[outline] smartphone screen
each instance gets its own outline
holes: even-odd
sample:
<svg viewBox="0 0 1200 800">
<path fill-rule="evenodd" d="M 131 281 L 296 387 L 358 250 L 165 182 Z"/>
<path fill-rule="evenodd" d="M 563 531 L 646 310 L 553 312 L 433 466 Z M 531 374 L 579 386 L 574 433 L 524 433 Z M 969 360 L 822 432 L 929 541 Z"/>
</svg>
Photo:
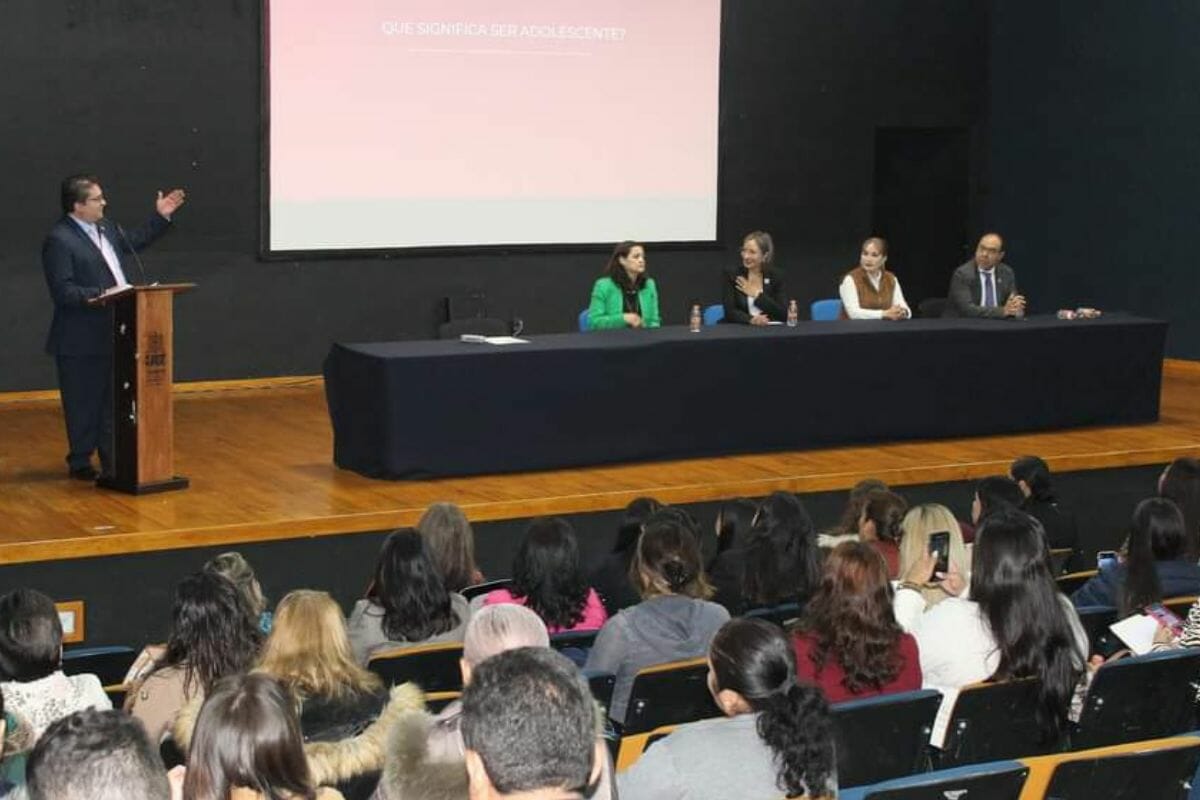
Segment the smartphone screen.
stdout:
<svg viewBox="0 0 1200 800">
<path fill-rule="evenodd" d="M 1183 632 L 1183 621 L 1175 614 L 1160 603 L 1155 603 L 1148 606 L 1144 609 L 1145 614 L 1152 617 L 1162 625 L 1170 630 L 1174 636 L 1178 637 Z"/>
<path fill-rule="evenodd" d="M 1097 552 L 1097 568 L 1102 570 L 1111 568 L 1116 565 L 1118 558 L 1117 551 L 1105 550 Z"/>
<path fill-rule="evenodd" d="M 929 552 L 937 557 L 935 569 L 935 580 L 938 574 L 945 574 L 949 569 L 949 561 L 948 563 L 950 533 L 947 531 L 938 531 L 930 534 L 929 543 Z"/>
</svg>

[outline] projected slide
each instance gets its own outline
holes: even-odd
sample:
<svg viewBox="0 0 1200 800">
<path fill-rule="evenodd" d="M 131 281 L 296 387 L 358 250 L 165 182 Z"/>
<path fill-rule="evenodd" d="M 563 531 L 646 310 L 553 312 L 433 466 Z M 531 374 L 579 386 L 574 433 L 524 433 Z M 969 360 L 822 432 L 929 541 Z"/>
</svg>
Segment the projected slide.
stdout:
<svg viewBox="0 0 1200 800">
<path fill-rule="evenodd" d="M 324 4 L 307 0 L 270 0 L 268 14 L 269 182 L 269 251 L 610 242 L 630 238 L 652 241 L 713 241 L 716 230 L 720 0 L 343 0 Z"/>
</svg>

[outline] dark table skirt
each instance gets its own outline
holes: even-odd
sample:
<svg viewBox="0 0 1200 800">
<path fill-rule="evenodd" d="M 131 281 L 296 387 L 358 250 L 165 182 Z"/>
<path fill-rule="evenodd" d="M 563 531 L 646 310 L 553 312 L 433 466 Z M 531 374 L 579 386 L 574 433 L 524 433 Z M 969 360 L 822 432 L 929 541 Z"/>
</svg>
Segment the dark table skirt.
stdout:
<svg viewBox="0 0 1200 800">
<path fill-rule="evenodd" d="M 605 463 L 822 447 L 848 444 L 1009 433 L 1093 425 L 1153 422 L 1158 416 L 1166 322 L 1113 313 L 1089 322 L 1054 319 L 803 322 L 796 328 L 717 325 L 692 334 L 686 327 L 539 336 L 530 343 L 503 347 L 446 340 L 333 345 L 324 372 L 337 465 L 372 477 L 409 478 L 511 472 Z"/>
</svg>

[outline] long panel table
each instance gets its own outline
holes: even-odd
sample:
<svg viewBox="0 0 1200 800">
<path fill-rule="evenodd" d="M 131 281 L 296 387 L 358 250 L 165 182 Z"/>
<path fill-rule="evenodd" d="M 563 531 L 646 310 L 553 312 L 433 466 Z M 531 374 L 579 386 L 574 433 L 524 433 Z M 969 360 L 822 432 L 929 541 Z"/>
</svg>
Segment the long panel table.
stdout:
<svg viewBox="0 0 1200 800">
<path fill-rule="evenodd" d="M 1097 425 L 1153 422 L 1158 417 L 1166 323 L 1118 313 L 1087 321 L 1055 319 L 802 322 L 795 328 L 718 325 L 694 333 L 683 327 L 537 336 L 529 343 L 504 347 L 447 340 L 333 345 L 323 369 L 334 436 L 335 464 L 371 477 L 414 478 L 536 470 L 614 462 L 693 457 L 911 439 L 959 437 Z"/>
</svg>

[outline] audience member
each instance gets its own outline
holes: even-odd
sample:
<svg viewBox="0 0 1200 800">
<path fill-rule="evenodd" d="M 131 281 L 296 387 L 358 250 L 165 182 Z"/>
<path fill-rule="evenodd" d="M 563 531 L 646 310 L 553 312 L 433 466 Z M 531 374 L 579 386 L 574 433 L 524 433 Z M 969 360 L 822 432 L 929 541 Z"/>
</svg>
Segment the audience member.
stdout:
<svg viewBox="0 0 1200 800">
<path fill-rule="evenodd" d="M 633 679 L 640 669 L 656 664 L 704 655 L 714 633 L 730 617 L 725 608 L 703 599 L 712 595 L 703 571 L 699 547 L 694 531 L 679 513 L 665 508 L 648 519 L 636 548 L 631 570 L 644 599 L 641 603 L 623 610 L 609 620 L 598 634 L 586 664 L 586 669 L 615 673 L 616 680 L 609 713 L 618 722 L 624 719 Z"/>
<path fill-rule="evenodd" d="M 784 294 L 782 273 L 775 268 L 775 250 L 771 234 L 761 231 L 754 231 L 744 237 L 740 252 L 741 266 L 723 275 L 722 290 L 724 313 L 723 322 L 756 325 L 768 325 L 771 321 L 784 322 L 787 314 L 787 300 Z"/>
<path fill-rule="evenodd" d="M 577 541 L 573 530 L 566 520 L 557 517 L 537 519 L 531 523 L 515 555 L 512 566 L 513 576 L 511 586 L 492 591 L 485 597 L 484 604 L 515 603 L 527 606 L 541 617 L 551 634 L 569 631 L 599 629 L 607 619 L 608 615 L 596 591 L 588 585 L 580 564 Z"/>
<path fill-rule="evenodd" d="M 177 587 L 172 612 L 172 624 L 166 648 L 155 661 L 149 673 L 134 683 L 127 695 L 124 709 L 141 722 L 152 742 L 157 743 L 170 729 L 181 709 L 194 698 L 201 700 L 219 678 L 247 671 L 258 657 L 262 639 L 257 617 L 244 594 L 231 582 L 215 572 L 203 571 L 186 577 Z"/>
<path fill-rule="evenodd" d="M 606 556 L 591 574 L 590 583 L 596 590 L 605 606 L 607 613 L 612 616 L 622 609 L 636 604 L 641 601 L 630 575 L 630 566 L 643 523 L 648 517 L 662 508 L 662 504 L 653 498 L 641 497 L 630 502 L 625 509 L 612 552 Z"/>
<path fill-rule="evenodd" d="M 298 589 L 286 595 L 277 606 L 274 630 L 265 644 L 257 669 L 274 677 L 291 690 L 298 700 L 301 732 L 305 741 L 336 741 L 356 736 L 378 717 L 389 697 L 378 676 L 364 669 L 354 660 L 340 608 L 326 592 Z"/>
<path fill-rule="evenodd" d="M 759 505 L 746 498 L 737 498 L 722 503 L 718 510 L 714 524 L 714 529 L 716 540 L 715 554 L 709 566 L 710 576 L 712 568 L 722 553 L 744 547 L 747 542 Z"/>
<path fill-rule="evenodd" d="M 113 710 L 84 709 L 62 717 L 47 728 L 29 757 L 27 768 L 27 789 L 30 800 L 167 800 L 171 795 L 167 777 L 160 760 L 141 726 L 124 713 Z"/>
<path fill-rule="evenodd" d="M 839 294 L 842 304 L 841 319 L 874 319 L 901 320 L 911 318 L 912 314 L 895 274 L 884 268 L 889 254 L 886 240 L 880 237 L 870 237 L 862 243 L 859 264 L 846 273 L 839 285 Z"/>
<path fill-rule="evenodd" d="M 316 787 L 306 759 L 292 697 L 285 687 L 267 674 L 253 673 L 223 678 L 212 689 L 199 714 L 190 748 L 183 786 L 183 800 L 335 800 L 343 795 L 328 787 Z"/>
<path fill-rule="evenodd" d="M 1010 477 L 1018 486 L 1024 496 L 1020 508 L 1040 521 L 1047 536 L 1048 546 L 1053 549 L 1069 548 L 1073 551 L 1078 550 L 1078 531 L 1075 518 L 1060 506 L 1051 482 L 1051 473 L 1045 461 L 1038 456 L 1022 456 L 1013 461 L 1010 467 Z"/>
<path fill-rule="evenodd" d="M 1166 467 L 1159 479 L 1158 490 L 1159 496 L 1172 500 L 1176 503 L 1183 515 L 1187 535 L 1189 556 L 1194 560 L 1200 558 L 1200 458 L 1178 458 Z"/>
<path fill-rule="evenodd" d="M 713 564 L 712 579 L 716 592 L 714 600 L 733 614 L 741 614 L 751 609 L 776 606 L 783 603 L 803 603 L 815 590 L 820 580 L 821 558 L 812 521 L 804 507 L 796 496 L 787 492 L 774 492 L 761 502 L 743 544 L 718 555 Z"/>
<path fill-rule="evenodd" d="M 826 562 L 820 588 L 808 604 L 801 622 L 793 637 L 798 676 L 803 681 L 818 686 L 830 703 L 868 696 L 919 689 L 921 685 L 921 670 L 916 640 L 901 629 L 894 616 L 891 590 L 886 565 L 881 555 L 866 543 L 844 542 L 831 552 Z"/>
<path fill-rule="evenodd" d="M 526 800 L 562 800 L 588 798 L 600 775 L 605 746 L 596 739 L 594 706 L 590 690 L 570 660 L 550 649 L 521 648 L 500 653 L 477 666 L 463 696 L 462 727 L 470 800 L 492 800 L 511 797 Z"/>
<path fill-rule="evenodd" d="M 594 283 L 588 310 L 588 330 L 623 328 L 656 328 L 661 326 L 658 296 L 655 281 L 646 274 L 645 246 L 635 241 L 623 241 L 615 246 L 603 273 Z"/>
<path fill-rule="evenodd" d="M 265 634 L 270 634 L 273 616 L 267 607 L 267 601 L 260 584 L 250 564 L 239 552 L 229 551 L 218 555 L 208 561 L 203 568 L 221 575 L 231 581 L 248 600 L 248 604 L 259 621 L 261 631 Z"/>
<path fill-rule="evenodd" d="M 976 484 L 972 503 L 970 524 L 964 523 L 961 526 L 964 542 L 974 542 L 976 529 L 988 514 L 997 509 L 1006 508 L 1020 509 L 1024 501 L 1024 496 L 1015 481 L 1005 476 L 990 476 L 979 480 Z"/>
<path fill-rule="evenodd" d="M 887 490 L 878 490 L 872 492 L 867 496 L 858 525 L 859 539 L 867 543 L 884 557 L 889 577 L 896 578 L 899 574 L 899 543 L 903 533 L 902 521 L 907 509 L 907 504 L 902 496 Z"/>
<path fill-rule="evenodd" d="M 971 683 L 1036 677 L 1040 680 L 1037 714 L 1045 744 L 1057 743 L 1065 730 L 1072 694 L 1084 671 L 1089 641 L 1069 600 L 1059 592 L 1050 570 L 1043 532 L 1037 520 L 1011 507 L 995 508 L 982 520 L 974 547 L 969 598 L 954 596 L 923 613 L 925 605 L 920 593 L 903 585 L 894 595 L 897 620 L 915 635 L 918 643 L 924 687 L 938 689 L 943 695 L 930 743 L 940 748 L 959 688 Z M 924 581 L 933 574 L 934 558 L 926 557 Z M 960 582 L 946 589 L 955 592 L 963 588 Z"/>
<path fill-rule="evenodd" d="M 863 507 L 869 494 L 877 490 L 887 491 L 889 487 L 884 482 L 874 478 L 860 480 L 848 492 L 846 504 L 839 522 L 833 527 L 822 531 L 818 538 L 818 543 L 821 548 L 827 550 L 832 548 L 844 541 L 853 541 L 858 539 L 858 529 Z"/>
<path fill-rule="evenodd" d="M 900 563 L 899 570 L 900 575 L 907 575 L 930 554 L 930 538 L 933 533 L 949 532 L 948 570 L 969 579 L 970 558 L 962 536 L 959 522 L 948 508 L 939 504 L 923 504 L 911 508 L 903 518 L 899 552 Z M 917 585 L 927 607 L 935 605 L 950 596 L 943 586 L 943 582 L 934 576 L 934 580 Z"/>
<path fill-rule="evenodd" d="M 461 732 L 462 702 L 454 701 L 434 717 L 415 711 L 402 715 L 389 745 L 387 762 L 374 800 L 456 800 L 466 795 L 465 749 Z M 465 634 L 463 656 L 460 664 L 464 686 L 470 685 L 474 670 L 486 660 L 502 652 L 524 647 L 548 648 L 549 638 L 545 625 L 536 614 L 522 606 L 503 604 L 483 608 L 473 616 Z M 591 800 L 609 800 L 611 796 L 611 764 L 606 752 L 600 783 Z M 596 714 L 604 713 L 597 707 Z"/>
<path fill-rule="evenodd" d="M 685 800 L 724 800 L 735 797 L 750 800 L 773 800 L 780 797 L 837 797 L 833 728 L 827 703 L 816 688 L 796 682 L 796 662 L 785 634 L 777 626 L 762 620 L 743 618 L 727 622 L 714 637 L 709 653 L 709 688 L 724 717 L 685 724 L 647 750 L 638 762 L 618 778 L 619 793 L 626 800 Z"/>
<path fill-rule="evenodd" d="M 1133 514 L 1125 547 L 1123 561 L 1112 565 L 1102 565 L 1097 575 L 1091 578 L 1071 596 L 1075 606 L 1116 606 L 1121 617 L 1140 612 L 1146 606 L 1160 601 L 1164 598 L 1200 594 L 1200 568 L 1189 554 L 1189 544 L 1182 514 L 1174 502 L 1164 498 L 1149 498 L 1139 503 Z"/>
<path fill-rule="evenodd" d="M 87 708 L 111 709 L 111 702 L 94 674 L 66 676 L 61 670 L 62 630 L 59 616 L 52 600 L 43 593 L 28 589 L 15 589 L 0 596 L 0 688 L 8 711 L 22 717 L 30 726 L 36 739 L 54 721 L 75 711 Z"/>
<path fill-rule="evenodd" d="M 447 590 L 453 592 L 461 592 L 463 588 L 484 582 L 485 577 L 475 564 L 475 542 L 472 528 L 464 513 L 456 504 L 448 502 L 438 502 L 430 505 L 417 523 L 417 530 L 426 540 L 432 557 Z"/>
<path fill-rule="evenodd" d="M 33 732 L 22 718 L 5 710 L 3 695 L 0 691 L 0 798 L 12 798 L 16 800 L 24 796 L 26 762 L 34 741 Z"/>
<path fill-rule="evenodd" d="M 461 641 L 470 613 L 469 604 L 461 594 L 447 590 L 424 538 L 410 527 L 393 531 L 382 545 L 373 580 L 364 599 L 357 601 L 348 620 L 348 632 L 355 658 L 364 665 L 375 652 L 428 643 Z"/>
</svg>

